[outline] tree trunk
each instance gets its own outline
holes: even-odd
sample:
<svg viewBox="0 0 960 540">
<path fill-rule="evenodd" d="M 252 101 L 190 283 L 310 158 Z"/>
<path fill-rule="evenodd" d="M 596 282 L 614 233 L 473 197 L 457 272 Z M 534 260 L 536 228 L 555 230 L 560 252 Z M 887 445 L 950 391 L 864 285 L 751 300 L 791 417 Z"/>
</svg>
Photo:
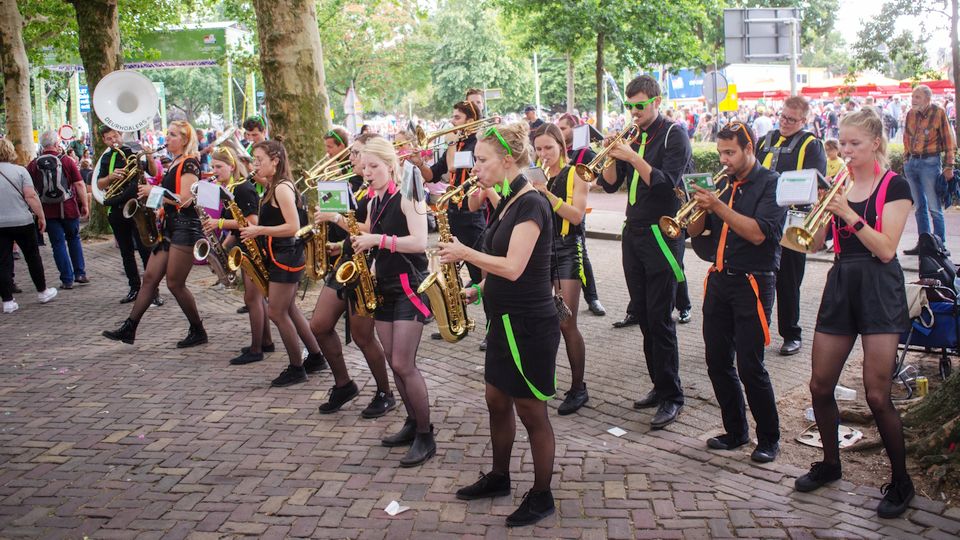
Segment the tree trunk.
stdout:
<svg viewBox="0 0 960 540">
<path fill-rule="evenodd" d="M 25 50 L 22 33 L 23 22 L 15 0 L 0 0 L 0 64 L 2 68 L 4 85 L 3 89 L 6 118 L 7 135 L 16 148 L 19 163 L 24 166 L 31 160 L 36 152 L 36 147 L 33 141 L 30 95 L 30 81 L 29 64 Z"/>
<path fill-rule="evenodd" d="M 960 87 L 960 39 L 958 39 L 958 25 L 960 25 L 958 10 L 958 0 L 950 0 L 951 10 L 951 39 L 952 76 L 955 89 Z M 960 142 L 960 122 L 955 122 L 955 140 Z"/>
<path fill-rule="evenodd" d="M 566 58 L 567 75 L 566 76 L 566 113 L 573 113 L 575 106 L 574 67 L 571 53 L 567 53 Z"/>
<path fill-rule="evenodd" d="M 122 63 L 118 17 L 117 0 L 68 0 L 74 6 L 78 27 L 79 52 L 86 76 L 86 81 L 92 98 L 96 86 L 102 78 L 114 71 L 121 69 Z M 94 234 L 104 234 L 110 231 L 105 209 L 94 200 L 87 229 Z M 99 156 L 105 148 L 98 134 L 101 123 L 97 115 L 93 113 L 93 125 L 91 125 L 91 137 L 94 148 L 94 156 Z"/>
<path fill-rule="evenodd" d="M 294 172 L 304 170 L 317 160 L 324 147 L 322 137 L 330 128 L 328 113 L 329 105 L 325 85 L 322 51 L 314 0 L 254 0 L 260 48 L 260 64 L 264 84 L 270 132 L 273 137 L 281 134 Z"/>
<path fill-rule="evenodd" d="M 603 103 L 604 67 L 604 48 L 605 36 L 603 30 L 597 33 L 596 50 L 596 117 L 596 129 L 602 133 L 603 129 L 604 116 Z"/>
</svg>

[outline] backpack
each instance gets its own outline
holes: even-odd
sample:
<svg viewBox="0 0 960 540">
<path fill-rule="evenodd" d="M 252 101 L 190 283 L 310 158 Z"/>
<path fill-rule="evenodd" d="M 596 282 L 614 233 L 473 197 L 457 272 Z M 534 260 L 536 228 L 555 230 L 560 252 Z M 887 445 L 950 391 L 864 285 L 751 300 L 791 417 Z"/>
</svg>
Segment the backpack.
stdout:
<svg viewBox="0 0 960 540">
<path fill-rule="evenodd" d="M 939 237 L 929 233 L 924 233 L 919 236 L 918 243 L 919 267 L 919 279 L 936 279 L 945 287 L 957 292 L 955 281 L 957 277 L 957 268 L 947 255 L 945 247 Z"/>
<path fill-rule="evenodd" d="M 67 182 L 67 180 L 63 172 L 62 164 L 58 156 L 46 154 L 48 155 L 42 155 L 36 159 L 36 165 L 40 178 L 37 188 L 39 197 L 42 203 L 61 203 L 72 198 L 73 194 Z"/>
</svg>

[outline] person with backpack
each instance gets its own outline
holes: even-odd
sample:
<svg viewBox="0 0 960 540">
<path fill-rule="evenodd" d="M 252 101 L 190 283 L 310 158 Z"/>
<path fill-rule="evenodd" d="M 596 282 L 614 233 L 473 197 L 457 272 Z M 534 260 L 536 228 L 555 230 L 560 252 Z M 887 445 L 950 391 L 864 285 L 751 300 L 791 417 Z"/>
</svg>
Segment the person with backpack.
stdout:
<svg viewBox="0 0 960 540">
<path fill-rule="evenodd" d="M 46 223 L 46 228 L 56 264 L 59 270 L 62 289 L 72 289 L 75 283 L 83 284 L 88 283 L 79 232 L 80 228 L 80 218 L 88 216 L 88 210 L 85 187 L 76 161 L 61 154 L 59 135 L 54 131 L 46 131 L 38 138 L 43 151 L 27 167 L 42 205 Z"/>
</svg>

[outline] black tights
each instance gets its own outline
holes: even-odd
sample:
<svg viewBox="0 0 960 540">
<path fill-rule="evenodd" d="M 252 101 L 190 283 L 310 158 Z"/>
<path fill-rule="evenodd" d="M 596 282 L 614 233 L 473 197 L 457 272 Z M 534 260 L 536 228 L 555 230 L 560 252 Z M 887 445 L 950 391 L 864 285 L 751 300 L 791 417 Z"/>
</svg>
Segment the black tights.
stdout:
<svg viewBox="0 0 960 540">
<path fill-rule="evenodd" d="M 559 325 L 562 333 L 571 370 L 571 390 L 581 390 L 584 385 L 585 363 L 585 343 L 582 335 L 577 325 L 581 284 L 580 280 L 560 280 L 559 285 L 563 299 L 573 314 Z"/>
<path fill-rule="evenodd" d="M 342 387 L 351 381 L 344 359 L 342 345 L 336 330 L 336 323 L 346 310 L 346 303 L 337 296 L 336 290 L 324 286 L 319 296 L 310 323 L 311 332 L 315 335 L 322 351 L 331 369 L 336 386 Z M 359 317 L 351 314 L 349 321 L 351 333 L 354 342 L 361 351 L 376 382 L 377 390 L 385 393 L 390 391 L 389 381 L 384 350 L 374 333 L 374 322 L 372 317 Z"/>
<path fill-rule="evenodd" d="M 133 321 L 139 322 L 153 300 L 161 280 L 165 277 L 167 288 L 174 297 L 191 325 L 201 325 L 201 320 L 194 296 L 186 285 L 187 278 L 193 267 L 193 260 L 192 249 L 188 246 L 170 245 L 168 251 L 159 250 L 149 257 L 140 289 L 133 307 L 129 316 Z"/>
<path fill-rule="evenodd" d="M 408 416 L 416 420 L 418 433 L 426 433 L 430 431 L 430 416 L 428 392 L 426 382 L 416 365 L 416 357 L 422 333 L 423 323 L 416 321 L 375 321 L 376 332 L 383 346 L 386 359 L 394 374 L 394 381 L 402 399 Z"/>
<path fill-rule="evenodd" d="M 268 316 L 277 328 L 289 358 L 290 365 L 297 366 L 302 366 L 303 362 L 300 346 L 300 339 L 305 344 L 309 353 L 314 354 L 321 351 L 316 339 L 310 331 L 309 323 L 296 305 L 295 299 L 299 283 L 287 283 L 269 282 L 269 302 L 267 306 Z"/>
<path fill-rule="evenodd" d="M 899 336 L 895 334 L 873 334 L 861 336 L 864 351 L 863 376 L 867 402 L 873 414 L 882 440 L 891 463 L 893 481 L 901 481 L 908 478 L 905 461 L 905 447 L 901 419 L 890 397 L 893 373 Z M 840 464 L 837 429 L 840 419 L 834 391 L 847 358 L 856 340 L 856 336 L 831 335 L 817 332 L 814 337 L 812 354 L 813 358 L 810 388 L 817 423 L 823 445 L 824 462 L 831 464 Z"/>
<path fill-rule="evenodd" d="M 248 313 L 251 331 L 251 340 L 250 351 L 253 353 L 262 353 L 264 345 L 269 345 L 273 343 L 269 322 L 266 314 L 267 310 L 266 303 L 260 291 L 254 284 L 250 277 L 243 273 L 244 287 L 244 300 L 245 304 L 248 308 Z"/>
<path fill-rule="evenodd" d="M 555 441 L 553 429 L 548 416 L 546 402 L 533 398 L 514 398 L 490 384 L 486 384 L 486 400 L 490 418 L 490 428 L 493 451 L 493 472 L 505 475 L 509 475 L 512 449 L 516 434 L 515 409 L 528 433 L 534 466 L 534 478 L 533 491 L 550 491 L 555 454 Z"/>
</svg>

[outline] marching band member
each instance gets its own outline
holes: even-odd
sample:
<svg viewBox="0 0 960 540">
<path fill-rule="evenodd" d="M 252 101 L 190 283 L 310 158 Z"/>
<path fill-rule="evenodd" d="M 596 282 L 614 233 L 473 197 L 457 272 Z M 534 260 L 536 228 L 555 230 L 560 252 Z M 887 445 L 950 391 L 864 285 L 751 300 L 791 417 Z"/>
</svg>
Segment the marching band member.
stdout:
<svg viewBox="0 0 960 540">
<path fill-rule="evenodd" d="M 674 214 L 680 205 L 674 190 L 680 183 L 682 174 L 689 171 L 692 165 L 692 151 L 686 131 L 659 114 L 661 91 L 658 82 L 648 75 L 641 75 L 630 82 L 626 89 L 627 101 L 635 126 L 641 131 L 638 139 L 631 145 L 621 142 L 610 149 L 609 156 L 617 160 L 615 167 L 607 167 L 597 180 L 606 192 L 615 192 L 626 182 L 629 194 L 622 244 L 623 267 L 630 298 L 637 311 L 635 315 L 642 332 L 648 373 L 653 383 L 653 389 L 634 404 L 635 408 L 659 407 L 650 424 L 655 429 L 660 429 L 676 420 L 684 401 L 679 374 L 679 359 L 675 324 L 672 315 L 678 282 L 686 279 L 678 262 L 682 257 L 684 246 L 681 238 L 671 239 L 662 234 L 657 224 L 660 216 Z"/>
<path fill-rule="evenodd" d="M 160 186 L 168 192 L 176 195 L 176 199 L 164 194 L 162 208 L 162 237 L 148 260 L 141 287 L 128 318 L 117 330 L 103 332 L 104 337 L 130 344 L 134 342 L 138 324 L 155 296 L 154 292 L 165 277 L 167 286 L 190 323 L 188 335 L 176 344 L 179 349 L 207 343 L 208 339 L 193 295 L 185 284 L 193 265 L 192 245 L 202 236 L 200 222 L 193 204 L 192 185 L 199 180 L 200 172 L 197 137 L 194 128 L 184 120 L 170 123 L 166 140 L 166 149 L 174 158 L 165 173 Z M 144 202 L 154 187 L 146 184 L 139 184 L 137 197 Z"/>
<path fill-rule="evenodd" d="M 584 378 L 586 349 L 583 337 L 577 325 L 580 290 L 586 280 L 583 267 L 584 219 L 587 201 L 587 183 L 577 176 L 575 168 L 567 163 L 565 146 L 562 133 L 556 125 L 545 123 L 534 132 L 534 148 L 540 163 L 549 179 L 546 184 L 534 182 L 533 187 L 544 194 L 553 212 L 553 248 L 557 274 L 555 283 L 556 293 L 561 295 L 573 314 L 560 323 L 571 371 L 571 386 L 558 410 L 559 415 L 570 415 L 586 404 L 589 398 Z"/>
<path fill-rule="evenodd" d="M 375 312 L 375 326 L 408 415 L 403 427 L 397 434 L 384 438 L 383 445 L 392 446 L 411 443 L 410 449 L 400 461 L 402 467 L 418 466 L 434 455 L 436 450 L 430 415 L 427 385 L 415 362 L 424 323 L 430 312 L 416 291 L 427 271 L 425 251 L 427 244 L 426 204 L 423 197 L 405 196 L 402 192 L 415 193 L 419 190 L 397 186 L 396 182 L 400 177 L 399 161 L 392 145 L 380 136 L 366 142 L 362 149 L 363 174 L 373 195 L 367 215 L 367 231 L 351 239 L 354 251 L 375 249 L 377 292 L 383 298 Z"/>
<path fill-rule="evenodd" d="M 269 278 L 269 291 L 268 316 L 277 328 L 288 354 L 289 366 L 270 383 L 276 388 L 306 382 L 308 368 L 312 371 L 318 371 L 326 364 L 315 337 L 310 331 L 308 322 L 296 305 L 295 298 L 299 283 L 304 271 L 304 257 L 303 246 L 294 237 L 300 226 L 298 194 L 290 177 L 290 170 L 285 149 L 280 140 L 269 140 L 253 144 L 253 154 L 257 182 L 264 186 L 265 192 L 259 206 L 259 224 L 240 229 L 240 237 L 244 240 L 265 236 L 266 255 Z M 301 357 L 300 339 L 306 346 L 309 353 L 305 359 Z"/>
<path fill-rule="evenodd" d="M 334 376 L 334 385 L 330 390 L 327 402 L 319 406 L 320 414 L 330 414 L 338 411 L 347 403 L 359 395 L 359 389 L 347 370 L 340 339 L 336 332 L 336 325 L 342 315 L 347 312 L 347 344 L 352 340 L 361 351 L 374 378 L 377 389 L 371 402 L 361 413 L 361 418 L 379 418 L 398 406 L 390 387 L 386 356 L 383 347 L 375 334 L 373 318 L 361 316 L 350 309 L 349 291 L 335 280 L 336 264 L 332 269 L 318 298 L 310 323 L 311 332 L 315 335 Z M 317 211 L 314 217 L 316 225 L 328 223 L 338 226 L 328 231 L 328 253 L 343 262 L 350 261 L 353 254 L 352 245 L 348 241 L 346 218 L 339 214 Z M 356 195 L 350 204 L 362 229 L 366 220 L 369 198 L 364 196 L 357 202 Z M 358 163 L 352 170 L 361 171 L 359 164 L 359 153 L 363 148 L 364 142 L 376 137 L 370 134 L 358 137 L 351 150 L 350 161 Z M 364 183 L 361 176 L 357 190 Z"/>
<path fill-rule="evenodd" d="M 689 226 L 690 236 L 699 236 L 708 228 L 711 240 L 716 238 L 715 261 L 709 272 L 705 285 L 703 331 L 708 373 L 721 409 L 725 434 L 708 439 L 707 444 L 711 449 L 732 450 L 750 441 L 741 381 L 757 427 L 758 445 L 751 455 L 753 462 L 771 462 L 778 456 L 780 433 L 774 390 L 764 364 L 764 347 L 769 344 L 769 324 L 775 293 L 775 275 L 781 251 L 780 245 L 786 213 L 776 202 L 778 174 L 761 166 L 754 154 L 755 136 L 750 128 L 738 121 L 724 127 L 717 136 L 717 147 L 721 163 L 728 173 L 723 182 L 732 184 L 723 195 L 694 186 L 697 206 L 710 214 Z"/>
<path fill-rule="evenodd" d="M 215 148 L 211 155 L 211 163 L 214 174 L 219 184 L 232 193 L 235 202 L 249 225 L 258 225 L 259 198 L 254 188 L 239 172 L 239 158 L 232 150 L 225 146 Z M 262 295 L 249 276 L 244 273 L 244 302 L 247 309 L 251 331 L 251 345 L 241 348 L 241 354 L 230 360 L 230 365 L 242 365 L 263 360 L 265 352 L 273 352 L 275 348 L 270 331 L 266 303 Z M 233 245 L 242 245 L 240 239 L 239 224 L 224 207 L 219 220 L 208 219 L 201 224 L 207 233 L 215 233 L 220 230 L 226 230 L 230 233 L 223 242 L 224 249 L 228 250 Z"/>
<path fill-rule="evenodd" d="M 324 135 L 324 143 L 326 155 L 331 157 L 340 154 L 346 148 L 349 143 L 349 136 L 346 130 L 341 127 L 334 127 Z M 337 164 L 341 173 L 346 174 L 349 170 L 350 162 L 348 161 L 349 155 L 342 157 Z"/>
<path fill-rule="evenodd" d="M 458 491 L 457 498 L 467 500 L 507 495 L 511 493 L 510 472 L 511 453 L 516 434 L 514 408 L 528 432 L 534 465 L 534 483 L 517 510 L 505 519 L 508 526 L 530 525 L 550 515 L 555 509 L 551 488 L 556 443 L 545 403 L 555 394 L 555 362 L 561 334 L 557 308 L 553 296 L 551 269 L 553 230 L 553 218 L 548 201 L 535 190 L 521 173 L 521 168 L 528 165 L 530 152 L 526 121 L 488 129 L 477 145 L 475 171 L 482 187 L 489 189 L 496 185 L 502 195 L 484 239 L 482 253 L 458 241 L 439 244 L 442 263 L 470 261 L 486 272 L 486 280 L 466 289 L 467 300 L 477 303 L 481 298 L 490 324 L 485 367 L 486 395 L 493 451 L 492 473 L 482 474 L 477 482 Z"/>
<path fill-rule="evenodd" d="M 892 468 L 892 481 L 880 488 L 884 496 L 877 509 L 880 518 L 892 518 L 903 514 L 916 492 L 906 469 L 904 436 L 900 416 L 890 396 L 899 337 L 909 326 L 903 271 L 896 256 L 903 228 L 913 206 L 909 182 L 888 168 L 887 145 L 882 122 L 875 112 L 866 109 L 844 116 L 840 124 L 840 146 L 848 164 L 852 187 L 832 198 L 826 208 L 833 216 L 835 262 L 828 274 L 818 314 L 813 344 L 810 387 L 815 415 L 823 444 L 823 461 L 815 463 L 809 472 L 796 480 L 794 488 L 805 493 L 842 477 L 837 434 L 839 413 L 833 391 L 859 334 L 864 351 L 863 376 L 867 402 L 872 412 Z M 815 247 L 823 244 L 825 228 L 816 235 Z"/>
</svg>

